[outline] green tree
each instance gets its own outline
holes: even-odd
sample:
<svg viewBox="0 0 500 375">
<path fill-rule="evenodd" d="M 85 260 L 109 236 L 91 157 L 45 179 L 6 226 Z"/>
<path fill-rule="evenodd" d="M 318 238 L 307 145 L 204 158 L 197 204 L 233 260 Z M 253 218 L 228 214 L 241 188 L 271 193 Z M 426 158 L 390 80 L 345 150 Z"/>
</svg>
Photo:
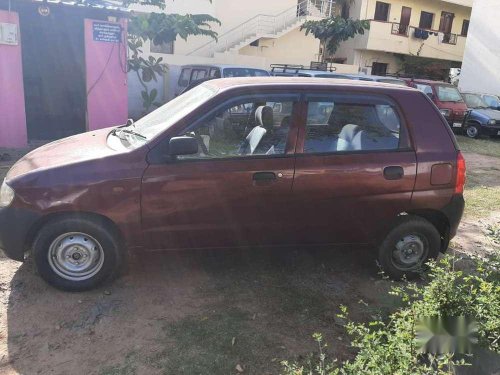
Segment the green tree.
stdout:
<svg viewBox="0 0 500 375">
<path fill-rule="evenodd" d="M 301 30 L 305 30 L 306 35 L 313 34 L 315 38 L 319 39 L 323 50 L 323 61 L 325 58 L 325 50 L 332 54 L 336 52 L 341 42 L 346 41 L 358 34 L 364 34 L 365 30 L 369 29 L 370 25 L 369 20 L 355 20 L 348 18 L 347 19 L 337 15 L 332 17 L 323 19 L 318 21 L 307 21 L 301 26 Z"/>
</svg>

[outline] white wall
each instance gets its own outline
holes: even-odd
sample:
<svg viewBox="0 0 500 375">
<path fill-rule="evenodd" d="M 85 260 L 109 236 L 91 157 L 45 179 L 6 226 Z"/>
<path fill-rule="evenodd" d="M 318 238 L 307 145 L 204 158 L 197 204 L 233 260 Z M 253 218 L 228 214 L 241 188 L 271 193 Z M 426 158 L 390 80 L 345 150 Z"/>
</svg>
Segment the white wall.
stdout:
<svg viewBox="0 0 500 375">
<path fill-rule="evenodd" d="M 459 84 L 460 89 L 464 91 L 470 91 L 500 95 L 500 31 L 498 30 L 500 17 L 500 0 L 475 0 L 472 10 L 472 14 L 468 37 L 466 43 L 465 52 Z"/>
</svg>

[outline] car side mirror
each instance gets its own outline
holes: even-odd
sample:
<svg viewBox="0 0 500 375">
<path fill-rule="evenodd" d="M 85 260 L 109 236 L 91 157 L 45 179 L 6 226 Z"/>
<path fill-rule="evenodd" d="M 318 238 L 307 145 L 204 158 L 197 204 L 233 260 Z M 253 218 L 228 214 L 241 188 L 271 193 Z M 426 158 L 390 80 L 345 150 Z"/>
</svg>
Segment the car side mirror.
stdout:
<svg viewBox="0 0 500 375">
<path fill-rule="evenodd" d="M 181 136 L 179 137 L 174 137 L 170 139 L 169 144 L 169 154 L 173 156 L 187 155 L 198 154 L 198 141 L 194 137 L 186 136 Z"/>
</svg>

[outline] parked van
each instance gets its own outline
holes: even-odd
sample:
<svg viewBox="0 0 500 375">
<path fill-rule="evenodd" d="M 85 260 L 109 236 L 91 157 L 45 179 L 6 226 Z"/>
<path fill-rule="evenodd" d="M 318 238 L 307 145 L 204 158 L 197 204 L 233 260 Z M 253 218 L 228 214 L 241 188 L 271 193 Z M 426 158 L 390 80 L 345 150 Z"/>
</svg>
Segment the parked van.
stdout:
<svg viewBox="0 0 500 375">
<path fill-rule="evenodd" d="M 10 258 L 21 261 L 30 250 L 39 275 L 53 286 L 66 290 L 77 291 L 93 288 L 118 274 L 125 261 L 128 248 L 138 252 L 159 250 L 297 245 L 368 245 L 377 249 L 378 260 L 387 274 L 394 278 L 415 277 L 425 262 L 447 249 L 450 239 L 455 236 L 464 208 L 465 163 L 454 136 L 444 119 L 428 97 L 418 90 L 389 84 L 347 80 L 273 77 L 264 78 L 215 79 L 201 84 L 134 123 L 77 135 L 45 145 L 22 158 L 9 171 L 0 189 L 0 246 Z"/>
<path fill-rule="evenodd" d="M 197 81 L 220 78 L 245 77 L 253 77 L 270 76 L 269 72 L 265 70 L 240 66 L 225 65 L 219 64 L 221 65 L 187 65 L 182 67 L 178 81 L 178 86 L 175 92 L 176 96 L 181 94 L 183 92 L 191 85 L 196 85 Z"/>
<path fill-rule="evenodd" d="M 453 85 L 443 82 L 429 80 L 415 79 L 405 79 L 408 86 L 416 88 L 428 95 L 440 111 L 447 121 L 450 127 L 461 132 L 465 128 L 464 123 L 467 117 L 468 109 L 464 100 L 457 88 Z"/>
</svg>

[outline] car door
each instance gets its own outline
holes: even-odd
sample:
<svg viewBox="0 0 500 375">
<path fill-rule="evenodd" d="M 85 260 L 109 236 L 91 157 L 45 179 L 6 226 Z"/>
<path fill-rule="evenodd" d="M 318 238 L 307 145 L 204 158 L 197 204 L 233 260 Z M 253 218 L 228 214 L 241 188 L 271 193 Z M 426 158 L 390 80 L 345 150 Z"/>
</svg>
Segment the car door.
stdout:
<svg viewBox="0 0 500 375">
<path fill-rule="evenodd" d="M 416 175 L 416 156 L 410 145 L 408 134 L 400 111 L 394 101 L 385 96 L 350 93 L 320 94 L 307 96 L 303 111 L 302 126 L 299 135 L 293 193 L 295 210 L 296 241 L 302 243 L 368 243 L 376 237 L 381 229 L 386 226 L 399 214 L 409 208 Z"/>
<path fill-rule="evenodd" d="M 295 109 L 299 100 L 299 95 L 277 93 L 263 94 L 233 95 L 215 108 L 201 108 L 200 113 L 206 114 L 179 132 L 168 136 L 192 136 L 199 140 L 198 154 L 174 157 L 168 162 L 150 165 L 144 173 L 142 187 L 142 225 L 148 247 L 153 249 L 217 247 L 276 244 L 288 240 L 290 228 L 286 219 L 293 207 L 289 205 L 294 174 L 294 152 L 297 135 L 297 130 L 292 120 L 295 116 Z M 251 107 L 256 107 L 254 112 L 248 114 L 248 120 L 244 127 L 240 122 L 232 122 L 229 113 Z M 270 103 L 282 103 L 281 108 L 289 108 L 288 121 L 277 121 Z"/>
</svg>

